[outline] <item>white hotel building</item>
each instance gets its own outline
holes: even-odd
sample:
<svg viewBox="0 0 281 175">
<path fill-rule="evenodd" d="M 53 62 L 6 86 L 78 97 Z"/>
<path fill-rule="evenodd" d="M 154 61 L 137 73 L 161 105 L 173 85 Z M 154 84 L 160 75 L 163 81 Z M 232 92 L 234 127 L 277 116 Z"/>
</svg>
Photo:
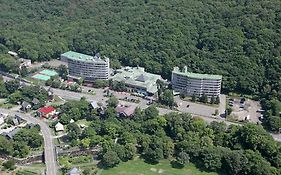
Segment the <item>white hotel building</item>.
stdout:
<svg viewBox="0 0 281 175">
<path fill-rule="evenodd" d="M 174 91 L 188 96 L 192 96 L 193 94 L 199 97 L 205 94 L 209 97 L 216 96 L 220 95 L 221 87 L 222 76 L 220 75 L 201 74 L 188 72 L 186 65 L 183 70 L 182 72 L 178 67 L 175 67 L 172 73 L 172 84 Z"/>
<path fill-rule="evenodd" d="M 84 80 L 88 82 L 92 82 L 97 79 L 106 80 L 110 79 L 109 78 L 109 70 L 110 72 L 109 63 L 109 58 L 105 57 L 103 59 L 97 54 L 96 56 L 92 56 L 79 53 L 71 51 L 70 51 L 61 55 L 61 60 L 65 61 L 68 65 L 69 73 L 70 77 L 74 79 L 77 78 L 77 79 L 81 77 L 85 79 Z"/>
</svg>

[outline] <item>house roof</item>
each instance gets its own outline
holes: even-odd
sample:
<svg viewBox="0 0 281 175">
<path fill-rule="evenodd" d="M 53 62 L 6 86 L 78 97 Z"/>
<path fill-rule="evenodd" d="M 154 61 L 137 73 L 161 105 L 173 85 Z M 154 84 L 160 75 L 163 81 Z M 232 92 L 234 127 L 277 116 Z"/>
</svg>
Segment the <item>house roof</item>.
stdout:
<svg viewBox="0 0 281 175">
<path fill-rule="evenodd" d="M 21 106 L 24 108 L 28 108 L 26 107 L 31 106 L 28 102 L 24 101 L 23 101 Z"/>
<path fill-rule="evenodd" d="M 54 111 L 56 109 L 52 106 L 47 106 L 40 108 L 38 111 L 44 114 L 48 114 Z"/>
<path fill-rule="evenodd" d="M 55 130 L 58 131 L 63 131 L 64 129 L 64 125 L 59 122 L 55 125 Z"/>
<path fill-rule="evenodd" d="M 19 124 L 19 120 L 17 118 L 13 118 L 12 120 L 14 125 L 18 125 Z"/>
<path fill-rule="evenodd" d="M 80 173 L 78 169 L 78 168 L 75 167 L 71 169 L 68 174 L 71 175 L 80 175 Z"/>
<path fill-rule="evenodd" d="M 39 104 L 40 102 L 37 98 L 33 98 L 32 103 L 35 104 Z"/>
<path fill-rule="evenodd" d="M 5 135 L 11 139 L 12 139 L 14 135 L 18 133 L 21 129 L 20 128 L 16 128 L 14 129 L 8 133 L 5 133 Z"/>
<path fill-rule="evenodd" d="M 123 114 L 128 117 L 133 115 L 136 107 L 132 106 L 127 106 L 129 107 L 123 106 L 117 106 L 116 108 L 116 112 L 120 114 Z"/>
<path fill-rule="evenodd" d="M 98 103 L 96 102 L 98 101 L 93 101 L 90 103 L 91 105 L 94 109 L 99 107 Z"/>
</svg>

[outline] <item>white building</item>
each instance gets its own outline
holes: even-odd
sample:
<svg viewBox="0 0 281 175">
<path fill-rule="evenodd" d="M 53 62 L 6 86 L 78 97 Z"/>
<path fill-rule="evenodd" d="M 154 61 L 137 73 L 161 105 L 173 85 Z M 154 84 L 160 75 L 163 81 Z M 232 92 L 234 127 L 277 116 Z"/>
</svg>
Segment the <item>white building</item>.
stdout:
<svg viewBox="0 0 281 175">
<path fill-rule="evenodd" d="M 208 97 L 220 95 L 221 87 L 222 76 L 220 75 L 201 74 L 188 72 L 186 65 L 182 71 L 177 67 L 175 67 L 172 73 L 172 84 L 174 91 L 189 96 L 195 95 L 197 96 L 201 96 L 204 94 L 208 96 Z"/>
<path fill-rule="evenodd" d="M 94 57 L 92 56 L 79 53 L 71 51 L 70 51 L 61 55 L 61 60 L 62 60 L 68 63 L 69 74 L 72 79 L 79 79 L 80 77 L 84 78 L 84 80 L 88 82 L 92 82 L 97 79 L 108 80 L 110 68 L 109 67 L 109 58 L 105 57 L 102 59 L 99 54 L 95 55 Z"/>
<path fill-rule="evenodd" d="M 55 125 L 55 130 L 56 132 L 63 131 L 64 131 L 64 125 L 59 122 Z"/>
</svg>

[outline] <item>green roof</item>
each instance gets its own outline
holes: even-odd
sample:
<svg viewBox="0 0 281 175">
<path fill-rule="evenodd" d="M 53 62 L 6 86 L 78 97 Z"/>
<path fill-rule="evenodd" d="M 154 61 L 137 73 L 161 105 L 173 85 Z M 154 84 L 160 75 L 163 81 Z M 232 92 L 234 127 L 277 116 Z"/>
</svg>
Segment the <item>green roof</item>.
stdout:
<svg viewBox="0 0 281 175">
<path fill-rule="evenodd" d="M 68 57 L 66 58 L 77 60 L 91 61 L 93 60 L 93 56 L 88 55 L 79 53 L 77 52 L 72 51 L 68 51 L 68 52 L 62 54 L 61 56 Z"/>
<path fill-rule="evenodd" d="M 163 80 L 161 76 L 159 75 L 146 72 L 145 72 L 144 68 L 140 67 L 133 67 L 135 68 L 130 67 L 127 67 L 117 70 L 118 73 L 113 76 L 112 79 L 115 81 L 121 81 L 125 82 L 125 84 L 146 89 L 147 92 L 152 93 L 156 93 L 157 91 L 157 86 L 156 82 L 158 79 Z"/>
<path fill-rule="evenodd" d="M 109 58 L 105 57 L 102 60 L 101 58 L 99 54 L 98 54 L 94 56 L 87 55 L 72 51 L 69 51 L 63 54 L 60 55 L 69 59 L 82 61 L 93 62 L 100 63 L 109 62 Z"/>
<path fill-rule="evenodd" d="M 187 68 L 185 65 L 184 70 L 185 71 L 180 71 L 178 67 L 175 67 L 173 71 L 173 73 L 178 74 L 184 76 L 185 76 L 196 79 L 222 79 L 222 76 L 221 75 L 205 74 L 195 73 L 189 72 L 188 73 Z"/>
</svg>

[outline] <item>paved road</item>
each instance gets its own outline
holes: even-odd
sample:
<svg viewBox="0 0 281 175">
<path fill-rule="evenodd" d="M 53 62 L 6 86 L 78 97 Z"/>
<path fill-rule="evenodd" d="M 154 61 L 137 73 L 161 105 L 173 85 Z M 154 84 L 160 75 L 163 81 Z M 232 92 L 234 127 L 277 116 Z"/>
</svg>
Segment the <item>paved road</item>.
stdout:
<svg viewBox="0 0 281 175">
<path fill-rule="evenodd" d="M 28 114 L 21 113 L 14 111 L 0 108 L 0 111 L 4 113 L 6 113 L 10 115 L 16 115 L 16 114 L 26 121 L 31 123 L 40 125 L 42 134 L 44 139 L 44 152 L 45 156 L 46 172 L 47 175 L 56 175 L 57 173 L 57 165 L 55 152 L 53 138 L 51 131 L 48 125 L 43 121 L 39 119 L 35 118 Z"/>
</svg>

